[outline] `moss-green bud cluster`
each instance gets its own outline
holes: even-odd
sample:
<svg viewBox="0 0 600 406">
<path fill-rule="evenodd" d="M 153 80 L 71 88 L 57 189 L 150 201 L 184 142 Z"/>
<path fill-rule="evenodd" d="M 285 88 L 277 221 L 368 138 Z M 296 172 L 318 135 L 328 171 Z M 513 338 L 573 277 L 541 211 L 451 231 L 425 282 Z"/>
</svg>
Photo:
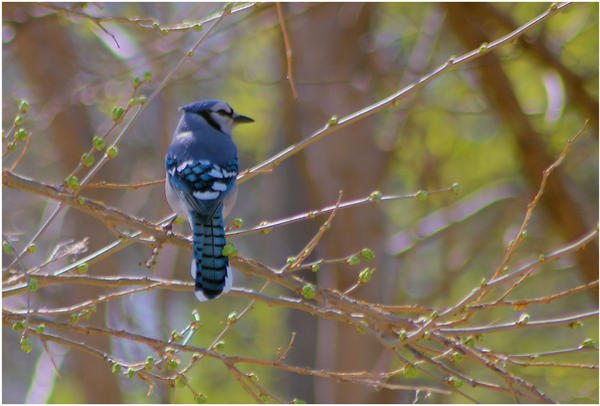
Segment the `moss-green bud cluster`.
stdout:
<svg viewBox="0 0 600 406">
<path fill-rule="evenodd" d="M 229 257 L 234 257 L 238 255 L 238 251 L 233 243 L 229 242 L 230 243 L 225 244 L 222 251 L 223 255 Z"/>
<path fill-rule="evenodd" d="M 373 251 L 369 248 L 363 248 L 360 253 L 363 258 L 368 261 L 374 259 L 375 255 Z"/>
<path fill-rule="evenodd" d="M 93 145 L 96 150 L 100 151 L 104 149 L 106 145 L 106 143 L 104 139 L 97 136 L 94 136 L 92 142 Z"/>
<path fill-rule="evenodd" d="M 382 196 L 382 194 L 379 190 L 375 190 L 369 195 L 369 199 L 374 201 L 378 201 L 381 200 Z"/>
<path fill-rule="evenodd" d="M 28 286 L 30 290 L 30 291 L 34 292 L 37 291 L 38 287 L 38 280 L 35 278 L 31 278 L 29 281 Z"/>
<path fill-rule="evenodd" d="M 19 331 L 23 331 L 25 328 L 26 323 L 25 322 L 20 320 L 13 323 L 12 326 L 13 330 L 18 332 Z"/>
<path fill-rule="evenodd" d="M 149 355 L 148 357 L 147 355 L 145 362 L 145 366 L 144 366 L 147 371 L 151 371 L 152 370 L 155 363 L 155 360 L 153 356 Z"/>
<path fill-rule="evenodd" d="M 417 190 L 416 196 L 417 200 L 423 201 L 428 199 L 429 194 L 428 192 L 423 190 L 419 190 L 418 192 Z"/>
<path fill-rule="evenodd" d="M 328 125 L 331 126 L 336 125 L 338 123 L 338 119 L 339 120 L 337 115 L 333 115 L 329 118 L 328 123 Z"/>
<path fill-rule="evenodd" d="M 24 117 L 21 115 L 16 115 L 14 119 L 14 124 L 17 128 L 18 127 L 23 124 L 24 120 Z"/>
<path fill-rule="evenodd" d="M 8 255 L 12 253 L 12 245 L 7 241 L 3 241 L 3 251 Z"/>
<path fill-rule="evenodd" d="M 230 323 L 235 322 L 237 320 L 238 316 L 236 312 L 231 312 L 227 317 L 227 322 Z"/>
<path fill-rule="evenodd" d="M 313 264 L 311 267 L 311 271 L 314 272 L 315 272 L 319 271 L 320 267 L 320 264 Z"/>
<path fill-rule="evenodd" d="M 117 157 L 118 155 L 118 148 L 114 145 L 112 145 L 107 148 L 106 155 L 109 159 L 113 159 Z"/>
<path fill-rule="evenodd" d="M 32 344 L 30 338 L 27 336 L 23 335 L 20 340 L 20 343 L 22 351 L 26 353 L 30 353 L 32 350 Z"/>
<path fill-rule="evenodd" d="M 232 221 L 232 228 L 234 229 L 238 229 L 242 227 L 243 225 L 243 219 L 241 218 L 234 218 Z"/>
<path fill-rule="evenodd" d="M 77 272 L 80 274 L 84 274 L 88 272 L 89 265 L 88 264 L 88 263 L 82 263 L 76 267 Z"/>
<path fill-rule="evenodd" d="M 115 374 L 119 374 L 122 368 L 121 364 L 115 363 L 112 366 L 112 373 Z"/>
<path fill-rule="evenodd" d="M 146 71 L 143 73 L 144 81 L 148 83 L 151 82 L 152 75 L 150 71 Z"/>
<path fill-rule="evenodd" d="M 458 183 L 455 182 L 451 187 L 452 192 L 456 194 L 459 194 L 462 190 L 462 186 Z"/>
<path fill-rule="evenodd" d="M 16 131 L 15 136 L 15 140 L 19 142 L 25 141 L 27 139 L 28 133 L 25 129 L 21 128 L 20 128 Z"/>
<path fill-rule="evenodd" d="M 345 261 L 350 265 L 356 265 L 360 263 L 360 257 L 359 259 L 358 255 L 352 255 Z"/>
<path fill-rule="evenodd" d="M 597 348 L 597 345 L 595 341 L 591 338 L 586 338 L 581 345 L 582 348 Z"/>
<path fill-rule="evenodd" d="M 175 330 L 173 330 L 170 334 L 170 341 L 173 342 L 178 342 L 183 338 L 181 333 L 179 331 Z"/>
<path fill-rule="evenodd" d="M 309 283 L 308 283 L 303 286 L 302 290 L 302 294 L 304 298 L 309 299 L 313 299 L 316 295 L 316 291 L 315 286 Z"/>
<path fill-rule="evenodd" d="M 78 178 L 74 175 L 70 175 L 67 179 L 67 185 L 69 188 L 70 189 L 74 191 L 79 189 L 80 187 L 80 183 Z"/>
<path fill-rule="evenodd" d="M 366 283 L 370 280 L 372 276 L 372 272 L 371 268 L 367 267 L 366 266 L 359 274 L 359 279 L 360 283 Z"/>
<path fill-rule="evenodd" d="M 121 122 L 123 118 L 126 109 L 120 106 L 115 106 L 111 111 L 111 117 L 114 122 L 117 123 Z"/>
<path fill-rule="evenodd" d="M 86 167 L 89 167 L 93 165 L 95 161 L 95 159 L 93 155 L 92 154 L 84 153 L 83 153 L 80 160 L 82 164 Z"/>
<path fill-rule="evenodd" d="M 409 364 L 404 367 L 403 374 L 406 378 L 413 378 L 417 376 L 418 375 L 418 371 L 416 367 L 414 365 L 410 364 Z"/>
<path fill-rule="evenodd" d="M 219 340 L 214 346 L 214 350 L 220 352 L 224 350 L 225 346 L 225 342 L 223 340 Z"/>
</svg>

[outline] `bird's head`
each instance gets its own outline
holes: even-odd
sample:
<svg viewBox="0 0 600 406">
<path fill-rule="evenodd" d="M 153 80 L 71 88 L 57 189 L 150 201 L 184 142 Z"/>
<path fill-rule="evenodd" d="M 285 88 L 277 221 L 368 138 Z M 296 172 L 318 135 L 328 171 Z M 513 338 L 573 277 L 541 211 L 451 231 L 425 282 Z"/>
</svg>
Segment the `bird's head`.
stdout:
<svg viewBox="0 0 600 406">
<path fill-rule="evenodd" d="M 203 117 L 206 122 L 218 131 L 230 135 L 233 125 L 241 123 L 250 123 L 255 121 L 251 118 L 237 113 L 226 102 L 215 100 L 205 100 L 183 106 L 179 109 L 186 113 L 195 114 Z"/>
</svg>

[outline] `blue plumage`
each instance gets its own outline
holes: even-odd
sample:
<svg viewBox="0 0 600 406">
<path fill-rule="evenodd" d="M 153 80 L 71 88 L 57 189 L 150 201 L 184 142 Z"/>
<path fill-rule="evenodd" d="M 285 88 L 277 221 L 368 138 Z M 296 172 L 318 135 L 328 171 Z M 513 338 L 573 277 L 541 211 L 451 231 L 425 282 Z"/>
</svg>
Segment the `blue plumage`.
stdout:
<svg viewBox="0 0 600 406">
<path fill-rule="evenodd" d="M 192 230 L 193 256 L 191 272 L 195 282 L 195 296 L 203 302 L 231 289 L 232 276 L 227 257 L 221 253 L 226 242 L 223 217 L 227 214 L 234 202 L 236 193 L 235 182 L 239 169 L 236 147 L 231 138 L 231 130 L 234 124 L 254 121 L 248 117 L 235 113 L 227 103 L 211 100 L 207 100 L 187 105 L 181 108 L 184 113 L 174 133 L 172 142 L 168 150 L 165 163 L 167 175 L 165 186 L 167 199 L 172 208 L 180 215 L 188 219 Z"/>
</svg>

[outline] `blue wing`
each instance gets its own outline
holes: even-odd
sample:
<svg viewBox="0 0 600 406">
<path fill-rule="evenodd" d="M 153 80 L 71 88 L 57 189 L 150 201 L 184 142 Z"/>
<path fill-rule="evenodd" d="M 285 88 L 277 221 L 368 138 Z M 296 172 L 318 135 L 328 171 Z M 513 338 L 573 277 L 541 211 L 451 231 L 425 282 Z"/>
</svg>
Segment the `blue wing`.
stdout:
<svg viewBox="0 0 600 406">
<path fill-rule="evenodd" d="M 239 165 L 236 159 L 219 166 L 208 160 L 190 160 L 180 161 L 173 156 L 167 155 L 166 162 L 167 177 L 172 188 L 179 197 L 187 206 L 189 211 L 211 218 L 221 204 L 223 199 L 233 188 L 239 169 Z"/>
</svg>

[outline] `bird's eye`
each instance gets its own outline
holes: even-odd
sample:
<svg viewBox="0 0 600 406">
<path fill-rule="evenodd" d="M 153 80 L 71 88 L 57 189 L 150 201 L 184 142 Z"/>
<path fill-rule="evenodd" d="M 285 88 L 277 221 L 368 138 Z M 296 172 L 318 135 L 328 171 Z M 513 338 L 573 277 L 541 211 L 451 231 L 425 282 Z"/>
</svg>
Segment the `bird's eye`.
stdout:
<svg viewBox="0 0 600 406">
<path fill-rule="evenodd" d="M 216 113 L 222 116 L 228 116 L 230 115 L 226 110 L 222 109 L 218 110 L 217 109 Z"/>
</svg>

